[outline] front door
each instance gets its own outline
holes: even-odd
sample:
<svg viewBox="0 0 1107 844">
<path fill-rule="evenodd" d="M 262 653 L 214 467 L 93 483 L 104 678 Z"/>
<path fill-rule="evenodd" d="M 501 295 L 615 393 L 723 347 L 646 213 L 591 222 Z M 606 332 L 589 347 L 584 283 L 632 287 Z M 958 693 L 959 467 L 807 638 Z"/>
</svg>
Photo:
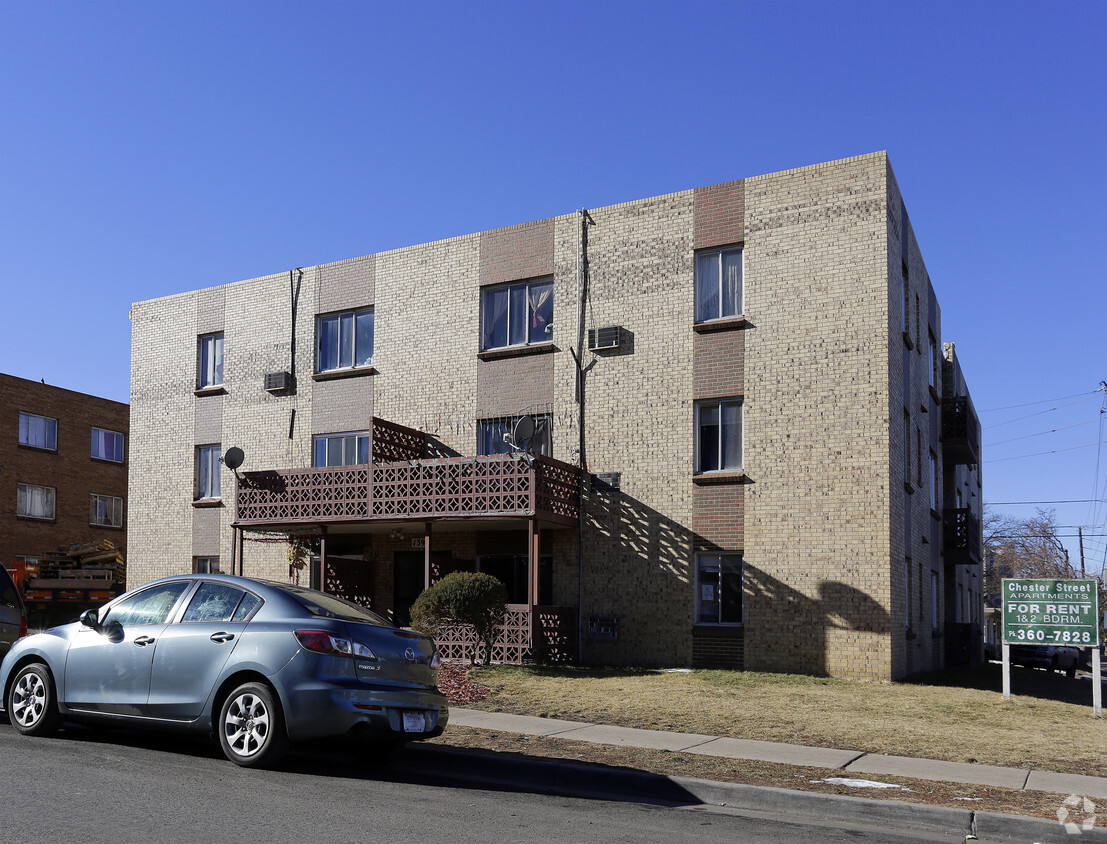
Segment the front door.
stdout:
<svg viewBox="0 0 1107 844">
<path fill-rule="evenodd" d="M 423 551 L 406 551 L 394 553 L 394 584 L 393 621 L 400 626 L 409 626 L 411 622 L 410 607 L 425 588 L 425 559 Z"/>
</svg>

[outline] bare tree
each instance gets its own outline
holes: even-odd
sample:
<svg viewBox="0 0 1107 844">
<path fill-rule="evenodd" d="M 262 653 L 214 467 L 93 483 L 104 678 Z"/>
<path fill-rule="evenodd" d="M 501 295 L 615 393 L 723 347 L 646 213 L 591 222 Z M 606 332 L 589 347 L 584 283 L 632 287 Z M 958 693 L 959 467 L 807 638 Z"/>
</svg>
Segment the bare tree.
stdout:
<svg viewBox="0 0 1107 844">
<path fill-rule="evenodd" d="M 1038 509 L 1035 516 L 1025 519 L 1020 519 L 999 513 L 985 504 L 983 523 L 985 565 L 984 570 L 984 585 L 986 601 L 1000 596 L 1002 578 L 1036 579 L 1064 579 L 1077 577 L 1070 564 L 1068 552 L 1058 537 L 1054 511 Z"/>
</svg>

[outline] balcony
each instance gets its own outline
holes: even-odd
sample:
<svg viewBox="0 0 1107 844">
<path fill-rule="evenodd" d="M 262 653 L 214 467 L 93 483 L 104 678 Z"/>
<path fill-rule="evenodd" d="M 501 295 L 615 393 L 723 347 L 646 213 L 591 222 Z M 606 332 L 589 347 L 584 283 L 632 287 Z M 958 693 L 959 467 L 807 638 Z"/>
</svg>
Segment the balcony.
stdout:
<svg viewBox="0 0 1107 844">
<path fill-rule="evenodd" d="M 575 526 L 579 519 L 579 470 L 570 464 L 540 456 L 531 463 L 516 455 L 414 459 L 364 465 L 276 470 L 244 473 L 237 489 L 237 526 L 276 529 L 308 524 L 312 525 L 487 518 L 533 518 L 560 525 Z"/>
<path fill-rule="evenodd" d="M 981 525 L 971 509 L 965 508 L 943 509 L 943 550 L 946 565 L 959 565 L 978 564 L 981 560 Z"/>
<path fill-rule="evenodd" d="M 966 396 L 960 397 L 947 397 L 942 399 L 941 438 L 945 458 L 955 464 L 967 465 L 979 463 L 980 444 L 980 428 L 978 419 L 970 399 Z"/>
</svg>

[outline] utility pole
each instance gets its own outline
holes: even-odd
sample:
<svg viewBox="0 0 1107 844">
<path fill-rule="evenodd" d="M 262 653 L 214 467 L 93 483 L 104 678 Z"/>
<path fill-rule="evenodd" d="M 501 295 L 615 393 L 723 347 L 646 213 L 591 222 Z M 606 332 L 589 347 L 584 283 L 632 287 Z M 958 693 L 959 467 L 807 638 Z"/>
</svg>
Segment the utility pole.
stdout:
<svg viewBox="0 0 1107 844">
<path fill-rule="evenodd" d="M 1085 567 L 1085 562 L 1083 540 L 1082 527 L 1078 527 L 1079 544 L 1081 565 L 1081 576 L 1086 578 Z"/>
</svg>

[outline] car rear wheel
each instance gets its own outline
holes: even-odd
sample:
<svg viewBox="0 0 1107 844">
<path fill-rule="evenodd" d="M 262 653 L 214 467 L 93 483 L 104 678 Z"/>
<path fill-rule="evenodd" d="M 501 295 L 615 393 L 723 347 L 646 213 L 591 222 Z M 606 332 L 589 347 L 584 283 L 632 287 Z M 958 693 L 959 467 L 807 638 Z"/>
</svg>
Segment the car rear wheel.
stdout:
<svg viewBox="0 0 1107 844">
<path fill-rule="evenodd" d="M 53 679 L 47 667 L 40 663 L 32 663 L 19 671 L 8 693 L 7 709 L 12 726 L 22 734 L 36 736 L 46 736 L 54 734 L 57 730 L 60 722 Z"/>
<path fill-rule="evenodd" d="M 282 713 L 273 693 L 268 687 L 260 683 L 247 683 L 235 689 L 226 699 L 221 708 L 218 727 L 221 746 L 227 758 L 242 767 L 264 767 L 273 765 L 281 759 L 287 750 L 287 738 Z"/>
</svg>

